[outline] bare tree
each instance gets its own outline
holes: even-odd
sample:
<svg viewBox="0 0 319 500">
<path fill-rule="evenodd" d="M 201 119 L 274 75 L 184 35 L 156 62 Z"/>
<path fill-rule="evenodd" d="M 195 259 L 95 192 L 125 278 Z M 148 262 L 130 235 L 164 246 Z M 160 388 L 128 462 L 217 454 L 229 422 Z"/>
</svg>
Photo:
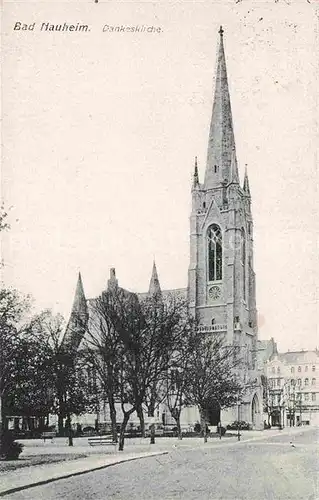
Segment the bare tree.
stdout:
<svg viewBox="0 0 319 500">
<path fill-rule="evenodd" d="M 200 413 L 200 419 L 201 429 L 205 442 L 207 442 L 207 412 L 208 408 L 217 403 L 221 409 L 230 407 L 236 403 L 243 392 L 243 386 L 236 376 L 236 368 L 238 364 L 234 348 L 226 345 L 221 337 L 213 336 L 208 336 L 199 332 L 197 336 L 197 341 L 193 346 L 192 352 L 189 353 L 189 362 L 186 368 L 187 378 L 187 382 L 185 385 L 185 391 L 188 404 L 197 405 Z"/>
<path fill-rule="evenodd" d="M 116 397 L 119 393 L 119 382 L 120 358 L 123 347 L 121 340 L 111 321 L 110 309 L 114 306 L 114 302 L 117 298 L 117 294 L 113 293 L 109 294 L 104 293 L 99 297 L 91 301 L 89 308 L 89 320 L 87 328 L 87 332 L 83 343 L 82 348 L 96 373 L 98 378 L 100 390 L 99 392 L 100 398 L 106 399 L 109 406 L 112 430 L 113 441 L 118 442 L 117 432 Z"/>
<path fill-rule="evenodd" d="M 142 403 L 137 387 L 137 380 L 141 375 L 136 344 L 133 339 L 137 337 L 141 329 L 139 313 L 139 303 L 136 295 L 127 292 L 121 288 L 116 287 L 106 292 L 90 303 L 88 325 L 82 348 L 87 354 L 89 360 L 96 371 L 102 391 L 105 395 L 109 405 L 112 427 L 113 440 L 117 441 L 116 401 L 120 402 L 123 415 L 120 434 L 119 450 L 124 449 L 124 435 L 130 416 Z M 134 356 L 136 364 L 134 366 Z"/>
<path fill-rule="evenodd" d="M 137 295 L 116 287 L 104 293 L 92 306 L 93 320 L 89 320 L 88 335 L 86 344 L 97 367 L 102 384 L 107 389 L 109 403 L 115 398 L 120 402 L 123 418 L 121 425 L 119 443 L 119 450 L 123 450 L 125 433 L 128 422 L 132 414 L 136 411 L 140 416 L 143 405 L 148 406 L 148 413 L 153 416 L 158 401 L 163 397 L 164 380 L 172 360 L 173 355 L 182 339 L 188 323 L 186 306 L 184 302 L 169 299 L 165 302 L 151 297 L 139 301 Z M 153 434 L 150 442 L 155 442 Z"/>
<path fill-rule="evenodd" d="M 181 353 L 184 351 L 185 339 L 187 339 L 192 328 L 193 321 L 189 315 L 186 301 L 171 295 L 164 297 L 160 295 L 154 295 L 141 302 L 141 306 L 146 323 L 146 330 L 145 349 L 150 355 L 151 362 L 148 369 L 152 374 L 153 378 L 147 386 L 145 393 L 145 404 L 149 416 L 154 418 L 155 412 L 163 402 L 167 403 L 167 400 L 170 389 L 169 376 L 172 366 L 180 362 Z M 151 424 L 151 444 L 155 443 L 155 424 Z"/>
</svg>

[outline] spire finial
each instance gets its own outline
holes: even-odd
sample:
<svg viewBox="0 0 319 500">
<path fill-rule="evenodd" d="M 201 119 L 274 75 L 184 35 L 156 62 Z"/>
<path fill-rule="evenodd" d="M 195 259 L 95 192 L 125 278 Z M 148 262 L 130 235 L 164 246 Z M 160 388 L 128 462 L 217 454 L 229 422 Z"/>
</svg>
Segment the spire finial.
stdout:
<svg viewBox="0 0 319 500">
<path fill-rule="evenodd" d="M 153 263 L 152 274 L 151 276 L 149 288 L 149 295 L 154 297 L 158 297 L 161 296 L 161 290 L 159 282 L 155 260 L 154 258 Z"/>
<path fill-rule="evenodd" d="M 243 189 L 247 196 L 250 196 L 250 190 L 249 181 L 248 177 L 247 164 L 245 164 L 245 171 L 244 178 Z"/>
<path fill-rule="evenodd" d="M 223 36 L 224 31 L 222 26 L 221 25 L 219 31 L 220 37 L 224 37 Z"/>
<path fill-rule="evenodd" d="M 194 186 L 198 185 L 199 183 L 198 169 L 198 165 L 197 156 L 195 156 L 195 160 L 194 173 L 194 183 L 193 181 Z"/>
<path fill-rule="evenodd" d="M 234 183 L 239 183 L 238 169 L 237 162 L 235 146 L 234 145 L 232 149 L 231 164 L 231 172 L 230 170 L 231 178 L 231 182 Z"/>
</svg>

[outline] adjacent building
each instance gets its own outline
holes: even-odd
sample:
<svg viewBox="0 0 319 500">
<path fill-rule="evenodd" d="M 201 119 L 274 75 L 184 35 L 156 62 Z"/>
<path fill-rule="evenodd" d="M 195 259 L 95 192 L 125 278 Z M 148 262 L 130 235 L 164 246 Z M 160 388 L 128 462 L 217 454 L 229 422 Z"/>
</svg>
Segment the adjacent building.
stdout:
<svg viewBox="0 0 319 500">
<path fill-rule="evenodd" d="M 275 353 L 266 364 L 267 387 L 266 400 L 266 406 L 270 425 L 288 426 L 301 425 L 319 425 L 319 352 L 317 349 L 312 351 L 290 351 L 283 353 Z"/>
</svg>

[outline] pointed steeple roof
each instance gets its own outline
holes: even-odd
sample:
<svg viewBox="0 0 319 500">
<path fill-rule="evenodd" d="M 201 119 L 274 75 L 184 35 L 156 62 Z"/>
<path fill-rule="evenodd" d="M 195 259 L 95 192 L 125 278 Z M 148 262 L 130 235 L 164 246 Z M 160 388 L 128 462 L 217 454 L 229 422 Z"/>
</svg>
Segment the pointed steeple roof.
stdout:
<svg viewBox="0 0 319 500">
<path fill-rule="evenodd" d="M 205 188 L 220 186 L 222 182 L 230 180 L 232 155 L 235 150 L 235 144 L 232 117 L 230 98 L 228 84 L 226 64 L 223 39 L 224 30 L 220 26 L 219 35 L 220 35 L 215 82 L 215 88 L 212 115 L 211 119 L 208 143 L 207 161 L 205 177 Z M 234 167 L 238 178 L 237 164 Z"/>
<path fill-rule="evenodd" d="M 78 279 L 75 292 L 75 295 L 73 303 L 72 312 L 76 312 L 77 313 L 81 312 L 85 312 L 87 308 L 87 305 L 82 282 L 81 274 L 79 271 Z"/>
<path fill-rule="evenodd" d="M 85 297 L 81 275 L 81 273 L 79 273 L 77 282 L 73 304 L 69 320 L 62 340 L 62 344 L 75 352 L 79 346 L 82 339 L 84 335 L 87 324 L 88 318 L 88 313 L 87 302 Z"/>
<path fill-rule="evenodd" d="M 247 170 L 247 165 L 245 165 L 245 173 L 244 178 L 243 189 L 244 191 L 247 196 L 250 196 L 250 191 L 248 175 Z"/>
<path fill-rule="evenodd" d="M 193 187 L 194 187 L 198 186 L 199 182 L 198 165 L 197 161 L 197 157 L 196 155 L 195 160 L 194 172 L 193 179 Z"/>
<path fill-rule="evenodd" d="M 236 155 L 235 146 L 232 151 L 231 161 L 230 172 L 230 182 L 233 183 L 239 184 L 239 179 L 238 170 L 237 159 Z"/>
<path fill-rule="evenodd" d="M 158 277 L 156 265 L 154 259 L 153 264 L 152 273 L 149 286 L 149 295 L 154 296 L 160 296 L 161 294 L 161 290 Z"/>
</svg>

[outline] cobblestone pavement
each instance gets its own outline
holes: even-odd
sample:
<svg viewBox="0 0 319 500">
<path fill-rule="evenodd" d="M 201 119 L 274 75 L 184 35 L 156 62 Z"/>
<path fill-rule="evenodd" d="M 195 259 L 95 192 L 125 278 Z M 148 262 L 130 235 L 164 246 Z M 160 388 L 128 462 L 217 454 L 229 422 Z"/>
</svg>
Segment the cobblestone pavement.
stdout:
<svg viewBox="0 0 319 500">
<path fill-rule="evenodd" d="M 126 500 L 142 499 L 171 500 L 175 499 L 196 500 L 295 500 L 316 500 L 318 496 L 317 480 L 318 450 L 317 433 L 315 429 L 306 429 L 291 435 L 267 435 L 262 439 L 238 442 L 224 446 L 210 446 L 196 449 L 178 448 L 167 455 L 117 465 L 109 468 L 22 491 L 6 496 L 9 500 L 54 500 L 62 498 L 66 500 L 102 500 L 107 499 Z"/>
</svg>

